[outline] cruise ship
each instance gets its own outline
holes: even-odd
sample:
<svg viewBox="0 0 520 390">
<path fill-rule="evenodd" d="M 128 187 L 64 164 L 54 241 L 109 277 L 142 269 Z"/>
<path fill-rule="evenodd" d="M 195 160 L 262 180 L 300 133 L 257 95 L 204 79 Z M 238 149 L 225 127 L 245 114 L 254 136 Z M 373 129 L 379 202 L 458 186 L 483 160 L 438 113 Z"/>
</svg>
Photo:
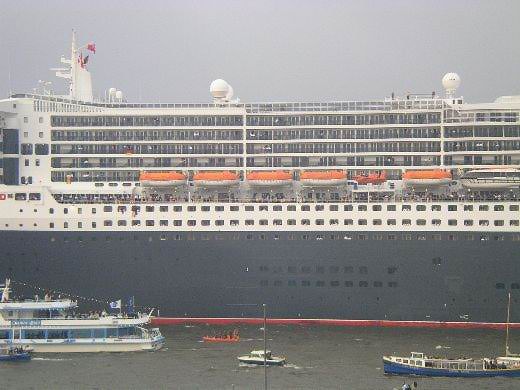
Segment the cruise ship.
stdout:
<svg viewBox="0 0 520 390">
<path fill-rule="evenodd" d="M 25 284 L 84 294 L 94 291 L 105 298 L 135 296 L 143 306 L 159 307 L 161 318 L 259 318 L 262 303 L 268 304 L 270 318 L 467 323 L 503 323 L 508 292 L 520 296 L 520 96 L 503 96 L 490 103 L 469 104 L 456 94 L 461 80 L 456 73 L 447 73 L 442 80 L 443 92 L 398 96 L 393 93 L 381 100 L 316 102 L 244 103 L 233 97 L 233 88 L 221 78 L 211 82 L 208 103 L 130 103 L 117 88 L 110 88 L 101 99 L 94 98 L 87 58 L 95 57 L 95 44 L 77 45 L 73 37 L 70 58 L 62 58 L 55 75 L 67 79 L 70 88 L 64 96 L 53 93 L 45 82 L 31 93 L 16 93 L 0 101 L 1 165 L 0 204 L 0 275 Z M 513 305 L 510 322 L 520 322 L 520 310 Z"/>
</svg>

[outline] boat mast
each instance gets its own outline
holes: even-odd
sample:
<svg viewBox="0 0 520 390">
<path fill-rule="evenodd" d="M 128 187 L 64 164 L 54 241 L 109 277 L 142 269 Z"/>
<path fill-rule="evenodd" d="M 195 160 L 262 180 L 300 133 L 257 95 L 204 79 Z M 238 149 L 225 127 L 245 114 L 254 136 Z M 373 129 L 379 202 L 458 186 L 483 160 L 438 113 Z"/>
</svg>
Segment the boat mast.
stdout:
<svg viewBox="0 0 520 390">
<path fill-rule="evenodd" d="M 267 328 L 266 313 L 266 305 L 264 302 L 263 307 L 263 327 L 264 347 L 264 389 L 267 390 L 267 356 L 266 358 L 267 347 L 266 328 Z"/>
<path fill-rule="evenodd" d="M 509 331 L 510 313 L 511 293 L 512 292 L 508 292 L 508 298 L 507 313 L 506 332 L 505 352 L 506 357 L 507 356 L 510 356 L 509 345 Z"/>
</svg>

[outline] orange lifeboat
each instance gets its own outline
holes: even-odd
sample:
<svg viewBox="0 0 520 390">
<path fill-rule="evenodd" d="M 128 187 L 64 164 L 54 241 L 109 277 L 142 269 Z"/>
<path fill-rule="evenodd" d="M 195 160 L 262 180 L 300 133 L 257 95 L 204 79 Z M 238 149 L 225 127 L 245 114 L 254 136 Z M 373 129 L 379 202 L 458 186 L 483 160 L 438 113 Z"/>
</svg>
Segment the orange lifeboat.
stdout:
<svg viewBox="0 0 520 390">
<path fill-rule="evenodd" d="M 210 171 L 206 172 L 199 172 L 194 175 L 193 180 L 194 184 L 199 187 L 222 187 L 235 185 L 239 183 L 239 178 L 237 174 L 229 171 Z"/>
<path fill-rule="evenodd" d="M 449 184 L 452 180 L 452 176 L 450 172 L 440 169 L 433 170 L 426 170 L 406 171 L 402 176 L 404 184 L 408 186 L 422 187 L 435 186 L 441 186 Z"/>
<path fill-rule="evenodd" d="M 366 174 L 355 175 L 353 179 L 360 185 L 375 184 L 377 185 L 386 182 L 386 171 L 381 171 L 383 172 Z"/>
<path fill-rule="evenodd" d="M 143 186 L 160 187 L 165 187 L 178 186 L 184 184 L 186 181 L 186 177 L 184 174 L 177 172 L 141 172 L 140 175 L 139 180 Z"/>
<path fill-rule="evenodd" d="M 300 180 L 303 186 L 310 187 L 321 187 L 338 186 L 342 184 L 346 183 L 347 177 L 346 173 L 343 171 L 331 170 L 329 171 L 302 171 L 300 175 Z"/>
<path fill-rule="evenodd" d="M 293 179 L 291 173 L 284 171 L 255 171 L 247 174 L 247 180 L 250 186 L 259 187 L 270 187 L 287 185 L 292 183 Z"/>
</svg>

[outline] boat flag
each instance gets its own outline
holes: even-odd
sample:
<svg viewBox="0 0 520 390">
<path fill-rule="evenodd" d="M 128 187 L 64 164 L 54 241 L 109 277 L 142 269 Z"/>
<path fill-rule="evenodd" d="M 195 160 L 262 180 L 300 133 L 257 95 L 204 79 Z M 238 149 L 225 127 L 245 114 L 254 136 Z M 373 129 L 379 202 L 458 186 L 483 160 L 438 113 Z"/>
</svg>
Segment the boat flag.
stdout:
<svg viewBox="0 0 520 390">
<path fill-rule="evenodd" d="M 96 47 L 95 43 L 91 42 L 87 44 L 87 50 L 88 50 L 95 54 L 96 52 Z"/>
<path fill-rule="evenodd" d="M 110 302 L 110 308 L 113 309 L 121 309 L 121 299 L 118 300 L 113 302 Z"/>
</svg>

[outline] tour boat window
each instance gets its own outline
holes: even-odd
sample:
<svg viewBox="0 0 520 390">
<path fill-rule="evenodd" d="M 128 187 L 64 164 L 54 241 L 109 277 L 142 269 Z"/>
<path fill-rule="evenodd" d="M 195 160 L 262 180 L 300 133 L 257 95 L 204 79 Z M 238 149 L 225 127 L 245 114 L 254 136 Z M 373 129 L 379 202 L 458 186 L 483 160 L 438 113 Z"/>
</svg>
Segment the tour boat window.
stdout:
<svg viewBox="0 0 520 390">
<path fill-rule="evenodd" d="M 146 206 L 145 211 L 148 212 L 154 212 L 154 206 Z M 106 207 L 110 207 L 111 206 L 105 206 L 105 209 L 107 208 Z M 110 209 L 109 211 L 111 211 L 111 207 Z M 106 211 L 108 210 L 106 210 L 104 210 Z"/>
<path fill-rule="evenodd" d="M 188 226 L 196 226 L 196 220 L 188 220 L 187 223 Z M 223 220 L 222 223 L 223 225 Z M 216 222 L 218 222 L 217 220 Z"/>
<path fill-rule="evenodd" d="M 239 221 L 237 220 L 230 220 L 230 225 L 233 226 L 237 226 L 239 225 Z"/>
<path fill-rule="evenodd" d="M 504 220 L 494 220 L 494 226 L 504 226 Z"/>
<path fill-rule="evenodd" d="M 154 220 L 146 220 L 146 226 L 154 226 Z"/>
<path fill-rule="evenodd" d="M 358 235 L 358 240 L 367 240 L 368 236 L 367 238 L 367 235 L 363 234 L 359 234 L 361 235 Z"/>
<path fill-rule="evenodd" d="M 104 185 L 104 183 L 98 182 L 96 182 L 95 185 L 95 187 L 103 187 Z"/>
<path fill-rule="evenodd" d="M 93 213 L 91 214 L 96 214 L 97 211 L 96 208 L 92 208 L 91 212 Z"/>
<path fill-rule="evenodd" d="M 489 226 L 489 221 L 487 220 L 479 220 L 479 226 Z"/>
<path fill-rule="evenodd" d="M 308 287 L 312 284 L 310 283 L 312 282 L 308 281 L 305 280 L 301 282 L 301 285 L 304 287 Z"/>
<path fill-rule="evenodd" d="M 182 226 L 182 220 L 174 220 L 173 222 L 173 226 L 180 227 L 178 226 Z"/>
<path fill-rule="evenodd" d="M 389 234 L 387 237 L 388 240 L 397 240 L 397 236 L 394 234 Z"/>
<path fill-rule="evenodd" d="M 315 211 L 323 211 L 324 209 L 324 205 L 316 205 L 315 207 Z"/>
<path fill-rule="evenodd" d="M 210 220 L 202 220 L 201 223 L 202 226 L 209 226 L 210 224 Z"/>
<path fill-rule="evenodd" d="M 239 206 L 230 206 L 230 211 L 237 212 L 235 211 L 239 211 Z"/>
<path fill-rule="evenodd" d="M 324 225 L 324 220 L 322 219 L 316 219 L 315 222 L 316 225 Z"/>
<path fill-rule="evenodd" d="M 287 220 L 287 224 L 292 226 L 296 225 L 296 220 L 292 219 L 288 219 L 290 220 Z"/>
<path fill-rule="evenodd" d="M 329 211 L 338 211 L 338 205 L 330 205 L 329 207 Z"/>
<path fill-rule="evenodd" d="M 479 211 L 487 211 L 489 210 L 489 206 L 487 205 L 479 205 Z"/>
<path fill-rule="evenodd" d="M 380 205 L 373 205 L 372 208 L 373 211 L 380 211 L 382 210 L 382 206 Z"/>
<path fill-rule="evenodd" d="M 301 207 L 301 211 L 310 211 L 310 206 L 308 205 L 302 205 Z"/>
<path fill-rule="evenodd" d="M 412 238 L 413 237 L 409 234 L 403 234 L 403 240 L 405 240 L 410 241 Z"/>
<path fill-rule="evenodd" d="M 426 224 L 426 220 L 424 219 L 418 219 L 417 221 L 416 219 L 416 224 L 419 226 L 425 226 Z"/>
<path fill-rule="evenodd" d="M 254 225 L 254 220 L 248 219 L 249 220 L 245 220 L 245 225 L 250 226 Z"/>
<path fill-rule="evenodd" d="M 132 220 L 132 226 L 140 226 L 141 222 L 140 220 Z"/>
<path fill-rule="evenodd" d="M 441 220 L 437 219 L 432 219 L 432 225 L 437 226 L 441 225 Z"/>
<path fill-rule="evenodd" d="M 52 222 L 50 222 L 49 225 L 50 228 L 54 228 L 54 223 Z"/>
<path fill-rule="evenodd" d="M 210 206 L 201 206 L 201 211 L 205 212 L 209 212 L 210 210 Z"/>
<path fill-rule="evenodd" d="M 118 226 L 127 226 L 127 221 L 125 220 L 118 220 Z"/>
<path fill-rule="evenodd" d="M 509 222 L 510 226 L 519 226 L 519 220 L 510 220 Z"/>
<path fill-rule="evenodd" d="M 160 212 L 168 212 L 168 206 L 160 206 Z"/>
<path fill-rule="evenodd" d="M 459 236 L 451 234 L 449 235 L 448 236 L 448 240 L 451 241 L 455 241 L 459 238 L 457 237 Z"/>
<path fill-rule="evenodd" d="M 344 205 L 344 211 L 353 211 L 353 205 Z M 303 207 L 302 210 L 303 212 Z"/>
<path fill-rule="evenodd" d="M 224 220 L 216 220 L 215 223 L 216 226 L 224 226 Z M 195 225 L 190 225 L 193 226 Z"/>
<path fill-rule="evenodd" d="M 386 211 L 396 211 L 396 205 L 387 205 L 386 209 L 388 210 Z"/>
<path fill-rule="evenodd" d="M 64 222 L 63 226 L 64 228 L 68 228 L 69 227 L 68 222 Z"/>
<path fill-rule="evenodd" d="M 112 212 L 112 206 L 104 206 L 103 211 L 106 212 Z"/>
<path fill-rule="evenodd" d="M 104 220 L 104 226 L 112 226 L 112 220 Z"/>
<path fill-rule="evenodd" d="M 20 201 L 25 201 L 27 196 L 26 193 L 15 193 L 15 200 Z"/>
<path fill-rule="evenodd" d="M 519 205 L 510 205 L 509 208 L 510 211 L 519 211 Z"/>
<path fill-rule="evenodd" d="M 373 225 L 380 226 L 378 225 L 382 225 L 382 220 L 380 219 L 375 219 L 372 221 Z"/>
<path fill-rule="evenodd" d="M 431 208 L 432 211 L 441 211 L 441 205 L 432 205 Z"/>
<path fill-rule="evenodd" d="M 411 220 L 409 219 L 403 219 L 402 221 L 402 225 L 408 226 L 411 225 Z"/>
<path fill-rule="evenodd" d="M 54 209 L 52 208 L 49 209 L 49 214 L 54 214 Z"/>
<path fill-rule="evenodd" d="M 330 225 L 337 225 L 339 224 L 339 220 L 337 219 L 330 219 L 329 222 Z"/>
<path fill-rule="evenodd" d="M 173 211 L 176 212 L 182 212 L 182 206 L 173 206 Z"/>
<path fill-rule="evenodd" d="M 448 225 L 451 226 L 457 226 L 457 222 L 458 224 L 457 220 L 453 219 L 449 219 L 448 221 Z"/>
<path fill-rule="evenodd" d="M 411 211 L 412 209 L 411 205 L 402 205 L 402 211 Z"/>
<path fill-rule="evenodd" d="M 296 206 L 294 205 L 288 205 L 287 207 L 287 211 L 296 211 Z"/>
<path fill-rule="evenodd" d="M 310 225 L 310 220 L 308 219 L 302 219 L 301 221 L 301 225 Z"/>
<path fill-rule="evenodd" d="M 196 210 L 196 206 L 188 206 L 187 209 L 188 212 L 195 212 Z"/>
<path fill-rule="evenodd" d="M 353 225 L 353 220 L 351 219 L 344 219 L 344 225 Z"/>
<path fill-rule="evenodd" d="M 254 206 L 247 206 L 246 204 L 245 209 L 245 211 L 254 211 Z"/>
<path fill-rule="evenodd" d="M 160 220 L 160 226 L 168 226 L 168 220 Z"/>
<path fill-rule="evenodd" d="M 504 206 L 502 205 L 495 205 L 494 207 L 494 211 L 504 211 Z"/>
<path fill-rule="evenodd" d="M 96 222 L 92 222 L 91 224 L 92 228 L 96 228 L 97 227 L 97 223 Z"/>
<path fill-rule="evenodd" d="M 276 220 L 273 220 L 273 225 L 281 226 L 282 224 L 282 220 L 278 219 L 274 219 Z"/>
<path fill-rule="evenodd" d="M 224 206 L 215 206 L 215 211 L 220 212 L 224 211 Z"/>
<path fill-rule="evenodd" d="M 282 206 L 280 205 L 277 205 L 273 206 L 273 211 L 282 211 Z"/>
<path fill-rule="evenodd" d="M 365 205 L 358 205 L 358 211 L 367 211 L 367 206 Z"/>
<path fill-rule="evenodd" d="M 473 205 L 464 205 L 464 211 L 473 211 Z"/>
<path fill-rule="evenodd" d="M 367 225 L 367 220 L 365 219 L 359 219 L 358 221 L 358 225 Z"/>
<path fill-rule="evenodd" d="M 448 205 L 448 211 L 457 211 L 457 205 Z"/>
<path fill-rule="evenodd" d="M 268 206 L 266 205 L 260 205 L 259 207 L 259 211 L 268 211 Z"/>
<path fill-rule="evenodd" d="M 387 225 L 391 226 L 396 225 L 396 219 L 388 219 L 387 221 Z"/>
<path fill-rule="evenodd" d="M 416 208 L 417 211 L 426 211 L 426 205 L 417 205 Z"/>
</svg>

